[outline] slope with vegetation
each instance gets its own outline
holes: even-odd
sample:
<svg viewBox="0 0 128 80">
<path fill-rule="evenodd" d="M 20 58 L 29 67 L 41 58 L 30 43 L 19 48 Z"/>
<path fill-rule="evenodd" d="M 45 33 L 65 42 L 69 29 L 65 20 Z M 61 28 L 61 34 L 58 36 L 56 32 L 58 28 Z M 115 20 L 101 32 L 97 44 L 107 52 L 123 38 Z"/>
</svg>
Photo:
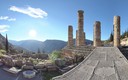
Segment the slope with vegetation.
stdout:
<svg viewBox="0 0 128 80">
<path fill-rule="evenodd" d="M 18 51 L 15 49 L 14 50 L 14 46 L 10 43 L 8 41 L 7 35 L 6 33 L 6 38 L 4 37 L 0 34 L 0 50 L 4 50 L 8 53 L 13 53 L 11 54 L 16 53 L 20 52 Z"/>
<path fill-rule="evenodd" d="M 126 31 L 122 33 L 120 37 L 121 41 L 121 45 L 124 46 L 128 46 L 128 30 L 124 30 Z M 109 39 L 104 41 L 104 45 L 107 46 L 112 46 L 113 45 L 113 41 L 114 37 L 113 33 L 111 32 Z"/>
</svg>

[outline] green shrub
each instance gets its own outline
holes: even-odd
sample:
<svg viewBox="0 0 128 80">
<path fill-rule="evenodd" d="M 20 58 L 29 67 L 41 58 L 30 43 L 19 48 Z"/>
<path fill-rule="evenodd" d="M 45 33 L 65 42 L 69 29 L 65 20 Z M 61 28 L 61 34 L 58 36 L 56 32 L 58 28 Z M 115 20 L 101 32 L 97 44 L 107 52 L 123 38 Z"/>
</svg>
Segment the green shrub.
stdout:
<svg viewBox="0 0 128 80">
<path fill-rule="evenodd" d="M 61 52 L 59 51 L 53 51 L 49 56 L 49 57 L 52 62 L 55 62 L 56 59 L 61 57 Z"/>
<path fill-rule="evenodd" d="M 4 56 L 3 55 L 3 52 L 4 50 L 0 50 L 0 57 Z M 5 52 L 6 52 L 7 51 L 5 51 Z"/>
<path fill-rule="evenodd" d="M 3 55 L 4 54 L 7 52 L 5 50 L 1 49 L 0 51 Z"/>
</svg>

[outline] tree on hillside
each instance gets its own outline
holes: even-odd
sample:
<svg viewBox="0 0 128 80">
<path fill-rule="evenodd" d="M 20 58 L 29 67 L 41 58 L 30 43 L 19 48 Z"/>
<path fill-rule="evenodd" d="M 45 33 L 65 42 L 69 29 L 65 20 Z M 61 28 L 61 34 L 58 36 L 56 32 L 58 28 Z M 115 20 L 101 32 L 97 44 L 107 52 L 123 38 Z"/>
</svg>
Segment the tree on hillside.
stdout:
<svg viewBox="0 0 128 80">
<path fill-rule="evenodd" d="M 120 38 L 122 39 L 126 36 L 125 35 L 124 33 L 126 32 L 122 32 L 122 34 Z"/>
<path fill-rule="evenodd" d="M 45 50 L 43 48 L 42 53 L 45 53 Z"/>
<path fill-rule="evenodd" d="M 24 50 L 21 50 L 21 53 L 24 53 Z"/>
<path fill-rule="evenodd" d="M 111 43 L 113 40 L 113 33 L 111 32 L 109 40 Z"/>
<path fill-rule="evenodd" d="M 126 37 L 128 37 L 128 29 L 126 32 Z"/>
<path fill-rule="evenodd" d="M 124 30 L 126 31 L 122 33 L 121 38 L 122 39 L 126 37 L 128 37 L 128 30 Z"/>
<path fill-rule="evenodd" d="M 9 50 L 8 45 L 8 38 L 6 33 L 6 40 L 5 47 L 7 54 L 8 52 L 8 48 Z"/>
<path fill-rule="evenodd" d="M 41 53 L 39 48 L 38 47 L 38 52 L 36 53 Z"/>
</svg>

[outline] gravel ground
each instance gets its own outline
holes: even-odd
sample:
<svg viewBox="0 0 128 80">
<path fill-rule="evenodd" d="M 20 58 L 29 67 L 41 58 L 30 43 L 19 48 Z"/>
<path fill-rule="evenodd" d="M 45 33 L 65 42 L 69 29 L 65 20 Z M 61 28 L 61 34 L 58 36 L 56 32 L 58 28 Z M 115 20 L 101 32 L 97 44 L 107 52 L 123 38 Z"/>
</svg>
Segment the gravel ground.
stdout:
<svg viewBox="0 0 128 80">
<path fill-rule="evenodd" d="M 37 74 L 34 78 L 28 79 L 24 78 L 22 74 L 22 72 L 16 75 L 17 74 L 14 74 L 7 72 L 2 69 L 2 67 L 0 67 L 0 80 L 42 80 L 42 78 L 40 74 Z"/>
</svg>

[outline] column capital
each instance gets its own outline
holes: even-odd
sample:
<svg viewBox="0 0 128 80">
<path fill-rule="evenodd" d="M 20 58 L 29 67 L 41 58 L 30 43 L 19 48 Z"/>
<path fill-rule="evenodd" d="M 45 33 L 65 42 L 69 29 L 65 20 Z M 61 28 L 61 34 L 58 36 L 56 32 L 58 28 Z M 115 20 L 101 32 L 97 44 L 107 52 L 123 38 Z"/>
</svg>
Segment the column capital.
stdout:
<svg viewBox="0 0 128 80">
<path fill-rule="evenodd" d="M 78 13 L 84 13 L 84 11 L 82 10 L 78 10 Z"/>
</svg>

